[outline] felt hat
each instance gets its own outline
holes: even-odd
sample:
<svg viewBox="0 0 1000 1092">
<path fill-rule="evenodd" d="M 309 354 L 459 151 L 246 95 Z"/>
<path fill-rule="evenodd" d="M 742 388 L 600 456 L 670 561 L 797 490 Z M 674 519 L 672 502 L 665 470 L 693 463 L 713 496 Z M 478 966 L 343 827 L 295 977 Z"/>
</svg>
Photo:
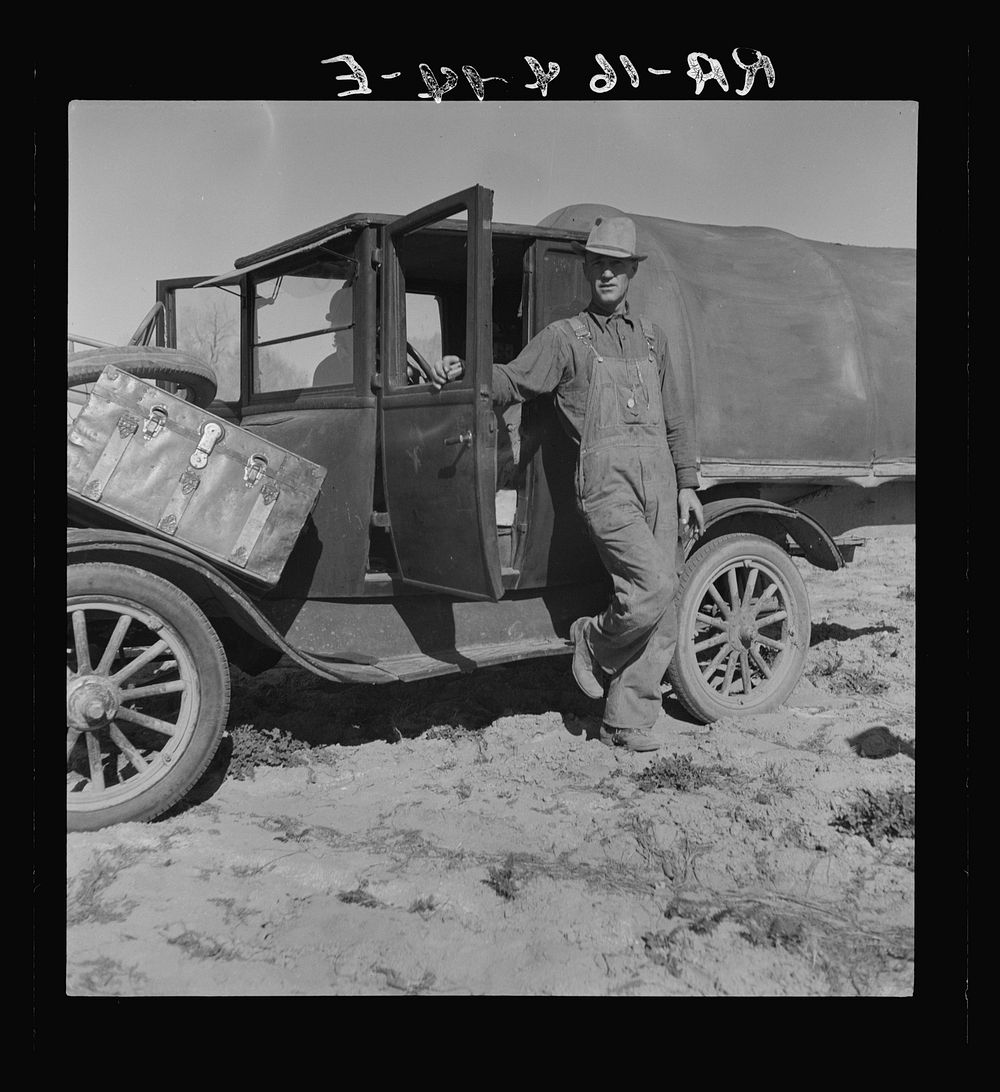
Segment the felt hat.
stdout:
<svg viewBox="0 0 1000 1092">
<path fill-rule="evenodd" d="M 573 243 L 574 249 L 579 253 L 591 252 L 619 259 L 633 259 L 639 261 L 645 260 L 647 255 L 636 254 L 636 228 L 634 223 L 629 217 L 615 217 L 609 218 L 597 217 L 584 245 Z"/>
</svg>

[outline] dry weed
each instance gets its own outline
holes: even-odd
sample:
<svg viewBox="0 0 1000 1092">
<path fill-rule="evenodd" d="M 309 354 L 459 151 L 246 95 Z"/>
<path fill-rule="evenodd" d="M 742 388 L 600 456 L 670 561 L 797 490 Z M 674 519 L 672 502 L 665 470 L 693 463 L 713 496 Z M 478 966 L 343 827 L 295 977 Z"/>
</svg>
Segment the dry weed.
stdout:
<svg viewBox="0 0 1000 1092">
<path fill-rule="evenodd" d="M 832 826 L 847 833 L 863 836 L 873 846 L 884 840 L 915 837 L 915 792 L 901 789 L 891 789 L 885 792 L 861 791 L 861 796 L 850 804 L 831 821 Z"/>
<path fill-rule="evenodd" d="M 197 959 L 231 961 L 241 958 L 238 952 L 213 938 L 185 928 L 184 932 L 176 936 L 167 938 L 167 943 L 180 948 L 188 955 Z"/>
<path fill-rule="evenodd" d="M 337 898 L 343 903 L 361 906 L 365 908 L 385 908 L 386 904 L 368 892 L 368 881 L 363 879 L 355 889 L 338 893 Z"/>
<path fill-rule="evenodd" d="M 82 962 L 75 966 L 79 969 L 88 968 L 68 991 L 71 994 L 83 993 L 110 996 L 135 995 L 148 981 L 148 977 L 134 966 L 126 966 L 106 956 L 101 956 L 96 959 Z M 122 978 L 131 987 L 127 992 L 122 987 Z"/>
<path fill-rule="evenodd" d="M 136 901 L 123 898 L 112 904 L 105 900 L 104 893 L 114 882 L 122 871 L 132 865 L 144 854 L 144 850 L 120 846 L 112 850 L 98 852 L 92 864 L 80 872 L 71 888 L 67 893 L 67 928 L 85 923 L 100 924 L 125 920 L 137 905 Z"/>
<path fill-rule="evenodd" d="M 520 893 L 522 882 L 515 876 L 515 855 L 510 853 L 501 867 L 489 866 L 489 878 L 482 882 L 490 887 L 501 897 L 508 900 L 514 899 Z"/>
<path fill-rule="evenodd" d="M 702 766 L 694 765 L 690 755 L 682 756 L 675 752 L 672 756 L 659 759 L 637 773 L 629 775 L 639 788 L 646 792 L 672 788 L 680 792 L 692 792 L 706 785 L 718 784 L 719 780 L 732 775 L 732 768 L 719 765 Z"/>
</svg>

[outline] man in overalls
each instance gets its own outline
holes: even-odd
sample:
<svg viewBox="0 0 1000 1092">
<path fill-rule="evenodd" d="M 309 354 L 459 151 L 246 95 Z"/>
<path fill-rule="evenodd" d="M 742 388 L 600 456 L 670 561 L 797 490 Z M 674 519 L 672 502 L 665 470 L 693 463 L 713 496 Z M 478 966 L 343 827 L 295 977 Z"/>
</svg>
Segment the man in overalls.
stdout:
<svg viewBox="0 0 1000 1092">
<path fill-rule="evenodd" d="M 572 625 L 574 679 L 590 698 L 606 697 L 601 740 L 636 751 L 654 750 L 661 746 L 651 730 L 662 712 L 661 682 L 677 644 L 676 597 L 678 571 L 684 560 L 678 533 L 679 521 L 697 535 L 705 528 L 702 507 L 695 492 L 698 483 L 691 427 L 681 407 L 662 329 L 628 310 L 628 287 L 645 255 L 636 254 L 636 227 L 629 217 L 597 219 L 582 250 L 592 301 L 578 316 L 547 325 L 510 364 L 493 366 L 493 401 L 501 407 L 554 390 L 559 419 L 579 448 L 575 485 L 578 506 L 613 585 L 612 601 L 599 616 L 579 619 Z M 442 384 L 463 374 L 460 359 L 448 356 L 433 366 L 430 381 Z"/>
</svg>

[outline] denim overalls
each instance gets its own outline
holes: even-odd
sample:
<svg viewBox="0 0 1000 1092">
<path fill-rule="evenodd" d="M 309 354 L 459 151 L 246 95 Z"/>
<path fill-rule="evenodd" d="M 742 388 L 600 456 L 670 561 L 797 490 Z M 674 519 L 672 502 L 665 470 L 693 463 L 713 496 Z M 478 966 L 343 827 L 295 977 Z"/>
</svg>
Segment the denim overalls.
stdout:
<svg viewBox="0 0 1000 1092">
<path fill-rule="evenodd" d="M 662 710 L 661 682 L 676 647 L 677 623 L 674 599 L 683 555 L 679 548 L 676 473 L 666 437 L 653 327 L 644 317 L 639 320 L 649 348 L 646 360 L 598 356 L 585 325 L 577 317 L 562 321 L 563 332 L 580 339 L 590 350 L 592 365 L 576 474 L 576 501 L 598 553 L 613 582 L 612 599 L 604 612 L 588 621 L 583 633 L 597 662 L 611 675 L 603 722 L 611 729 L 652 727 Z"/>
</svg>

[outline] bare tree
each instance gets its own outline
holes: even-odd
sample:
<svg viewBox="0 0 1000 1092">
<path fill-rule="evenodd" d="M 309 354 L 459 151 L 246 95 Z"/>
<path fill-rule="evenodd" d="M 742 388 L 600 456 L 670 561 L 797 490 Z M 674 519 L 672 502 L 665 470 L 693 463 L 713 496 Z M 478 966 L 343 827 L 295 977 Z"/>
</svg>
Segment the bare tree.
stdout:
<svg viewBox="0 0 1000 1092">
<path fill-rule="evenodd" d="M 300 368 L 288 360 L 272 347 L 266 347 L 255 351 L 255 368 L 259 384 L 259 389 L 265 391 L 274 391 L 288 389 L 296 389 L 303 386 L 309 386 L 308 381 L 304 381 Z"/>
<path fill-rule="evenodd" d="M 238 313 L 233 313 L 234 305 L 227 299 L 216 293 L 206 299 L 199 299 L 196 305 L 190 295 L 178 296 L 177 346 L 211 365 L 215 370 L 219 384 L 218 398 L 233 399 L 239 397 L 240 383 L 239 335 Z"/>
</svg>

